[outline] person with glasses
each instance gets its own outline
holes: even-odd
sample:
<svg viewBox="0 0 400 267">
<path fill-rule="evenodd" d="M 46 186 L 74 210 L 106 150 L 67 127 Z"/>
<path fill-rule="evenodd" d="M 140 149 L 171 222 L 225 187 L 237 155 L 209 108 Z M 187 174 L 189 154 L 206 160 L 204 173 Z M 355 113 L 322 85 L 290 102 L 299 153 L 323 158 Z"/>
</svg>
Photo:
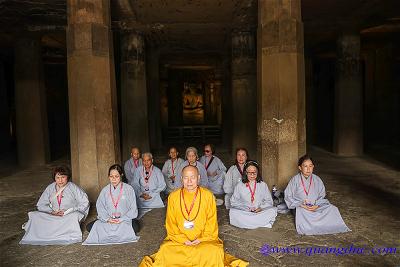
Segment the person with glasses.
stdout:
<svg viewBox="0 0 400 267">
<path fill-rule="evenodd" d="M 162 170 L 163 175 L 167 186 L 165 192 L 167 194 L 171 193 L 175 189 L 176 173 L 180 166 L 184 161 L 180 158 L 178 157 L 179 153 L 175 147 L 171 147 L 169 150 L 169 158 L 164 164 Z"/>
<path fill-rule="evenodd" d="M 53 170 L 52 175 L 54 182 L 47 186 L 37 202 L 37 211 L 28 212 L 29 221 L 23 225 L 25 233 L 19 244 L 42 245 L 50 245 L 69 244 L 82 242 L 82 232 L 79 224 L 87 217 L 89 210 L 89 202 L 87 194 L 78 186 L 71 182 L 71 172 L 68 166 L 59 165 Z"/>
<path fill-rule="evenodd" d="M 138 230 L 137 218 L 138 212 L 136 204 L 136 197 L 134 189 L 128 184 L 123 181 L 126 181 L 121 165 L 115 164 L 109 168 L 108 174 L 110 183 L 103 188 L 100 193 L 96 203 L 97 216 L 97 220 L 87 225 L 86 228 L 89 232 L 87 239 L 81 245 L 96 245 L 119 244 L 137 242 L 139 238 L 136 234 Z"/>
<path fill-rule="evenodd" d="M 166 187 L 166 185 L 163 174 L 159 168 L 153 165 L 153 157 L 151 153 L 147 152 L 142 155 L 143 166 L 136 169 L 133 181 L 132 180 L 131 184 L 135 191 L 137 198 L 137 205 L 139 210 L 139 214 L 138 218 L 141 218 L 144 214 L 148 212 L 154 208 L 161 208 L 165 207 L 160 194 Z"/>
<path fill-rule="evenodd" d="M 218 157 L 213 154 L 215 154 L 215 150 L 214 146 L 210 144 L 206 144 L 204 147 L 204 155 L 200 159 L 200 161 L 204 166 L 207 172 L 208 180 L 208 186 L 211 191 L 216 195 L 220 195 L 224 194 L 223 188 L 223 184 L 226 170 L 226 168 L 222 161 Z"/>
<path fill-rule="evenodd" d="M 242 181 L 244 165 L 249 157 L 248 152 L 246 148 L 237 148 L 236 151 L 236 157 L 235 164 L 234 164 L 230 167 L 226 173 L 223 186 L 223 189 L 225 193 L 225 203 L 226 209 L 230 209 L 231 205 L 230 204 L 230 199 L 232 195 L 237 184 L 241 182 Z"/>
<path fill-rule="evenodd" d="M 244 173 L 242 181 L 235 187 L 234 192 L 230 200 L 231 202 L 231 206 L 229 214 L 230 220 L 230 224 L 240 228 L 253 229 L 261 227 L 272 228 L 272 226 L 275 221 L 277 214 L 277 208 L 273 206 L 273 200 L 267 184 L 263 182 L 259 172 L 259 167 L 257 161 L 248 161 L 244 166 Z"/>
<path fill-rule="evenodd" d="M 165 224 L 167 235 L 161 245 L 157 253 L 150 256 L 145 256 L 139 265 L 140 267 L 159 266 L 230 266 L 240 267 L 247 266 L 249 263 L 225 253 L 223 243 L 218 236 L 218 224 L 215 198 L 212 192 L 199 185 L 200 177 L 198 169 L 194 166 L 189 165 L 182 168 L 182 175 L 180 178 L 183 187 L 170 193 L 168 200 L 167 210 Z"/>
<path fill-rule="evenodd" d="M 295 213 L 295 223 L 298 234 L 307 235 L 316 235 L 340 233 L 351 231 L 344 222 L 337 207 L 331 204 L 326 198 L 325 187 L 320 177 L 313 173 L 314 165 L 312 158 L 308 155 L 304 155 L 298 159 L 298 166 L 299 172 L 294 176 L 291 179 L 285 190 L 285 201 L 289 209 L 292 209 Z"/>
<path fill-rule="evenodd" d="M 177 177 L 181 177 L 183 168 L 189 165 L 194 166 L 198 169 L 200 175 L 200 179 L 199 184 L 204 187 L 208 189 L 208 179 L 207 172 L 203 164 L 201 164 L 198 160 L 198 152 L 196 148 L 194 147 L 187 147 L 185 155 L 187 160 L 182 163 L 177 171 Z M 182 187 L 181 179 L 176 179 L 175 184 L 175 188 L 177 189 Z"/>
</svg>

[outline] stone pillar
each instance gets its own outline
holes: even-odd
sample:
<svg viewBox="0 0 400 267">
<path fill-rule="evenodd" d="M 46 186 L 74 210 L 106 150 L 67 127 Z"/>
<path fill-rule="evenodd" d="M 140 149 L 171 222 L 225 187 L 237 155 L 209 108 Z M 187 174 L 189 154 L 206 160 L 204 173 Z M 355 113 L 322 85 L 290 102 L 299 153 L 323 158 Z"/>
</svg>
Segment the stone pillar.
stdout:
<svg viewBox="0 0 400 267">
<path fill-rule="evenodd" d="M 0 151 L 0 155 L 3 153 L 8 153 L 11 147 L 11 143 L 10 120 L 10 113 L 8 99 L 7 86 L 5 70 L 5 64 L 0 59 L 0 147 L 1 147 Z"/>
<path fill-rule="evenodd" d="M 159 63 L 159 52 L 156 48 L 152 47 L 149 50 L 147 59 L 146 63 L 148 72 L 147 79 L 148 83 L 149 103 L 149 134 L 151 149 L 161 149 L 162 145 L 162 134 L 161 111 L 160 86 Z"/>
<path fill-rule="evenodd" d="M 74 181 L 78 182 L 88 194 L 91 202 L 95 201 L 101 188 L 108 183 L 108 167 L 115 163 L 120 163 L 120 159 L 117 108 L 112 41 L 112 34 L 110 28 L 110 4 L 108 0 L 67 0 L 67 7 L 68 20 L 67 35 L 68 59 L 67 57 L 68 71 L 69 108 L 70 127 L 71 161 Z"/>
<path fill-rule="evenodd" d="M 365 149 L 368 150 L 370 145 L 375 143 L 378 139 L 379 130 L 379 126 L 376 127 L 377 123 L 379 123 L 379 119 L 377 119 L 377 105 L 375 88 L 376 56 L 376 52 L 374 48 L 365 52 L 364 57 L 365 66 L 364 85 L 364 114 L 365 120 L 363 137 L 365 141 L 366 145 Z M 387 134 L 385 130 L 384 134 Z"/>
<path fill-rule="evenodd" d="M 234 155 L 236 147 L 244 147 L 248 149 L 251 158 L 255 158 L 257 140 L 256 130 L 257 132 L 257 125 L 256 121 L 257 115 L 256 101 L 257 85 L 256 72 L 257 68 L 256 59 L 256 43 L 254 34 L 251 32 L 234 32 L 232 35 L 232 64 L 231 68 L 232 82 L 232 104 L 233 108 L 232 113 L 233 118 L 232 129 L 232 152 Z"/>
<path fill-rule="evenodd" d="M 336 70 L 335 93 L 335 108 L 334 131 L 334 152 L 340 155 L 349 156 L 360 155 L 363 151 L 363 123 L 362 86 L 360 62 L 360 38 L 359 33 L 345 33 L 337 39 L 337 59 Z"/>
<path fill-rule="evenodd" d="M 43 75 L 43 66 L 40 42 L 39 38 L 28 38 L 16 40 L 15 49 L 15 96 L 16 118 L 16 130 L 17 142 L 18 162 L 21 167 L 28 167 L 45 164 L 49 159 L 49 144 L 45 90 Z"/>
<path fill-rule="evenodd" d="M 149 151 L 149 138 L 148 103 L 146 81 L 145 52 L 145 44 L 143 36 L 135 32 L 125 33 L 122 37 L 121 52 L 122 56 L 121 61 L 121 88 L 122 136 L 123 157 L 127 159 L 130 155 L 130 149 L 132 145 L 139 147 L 142 152 Z"/>
<path fill-rule="evenodd" d="M 258 32 L 258 110 L 258 159 L 262 166 L 263 178 L 271 186 L 276 183 L 282 190 L 286 185 L 288 180 L 297 170 L 297 161 L 299 156 L 305 153 L 305 98 L 303 25 L 301 21 L 301 2 L 297 0 L 260 0 L 258 7 L 259 11 Z"/>
<path fill-rule="evenodd" d="M 231 62 L 229 54 L 223 56 L 222 65 L 222 73 L 216 77 L 221 77 L 222 83 L 222 88 L 221 99 L 222 111 L 221 109 L 222 115 L 221 121 L 222 139 L 221 146 L 225 148 L 232 149 L 232 127 L 233 121 L 232 110 L 234 109 L 232 106 L 232 97 L 224 97 L 227 96 L 232 95 L 231 86 L 231 81 L 232 83 L 230 69 Z M 234 154 L 234 151 L 231 152 Z"/>
<path fill-rule="evenodd" d="M 375 134 L 377 143 L 388 145 L 397 144 L 400 140 L 400 92 L 399 88 L 400 84 L 399 79 L 398 62 L 398 57 L 396 58 L 397 47 L 392 43 L 385 43 L 385 45 L 375 50 L 375 55 L 374 84 L 374 96 L 371 104 L 374 116 L 376 121 L 368 119 L 368 123 L 374 124 L 370 132 Z"/>
</svg>

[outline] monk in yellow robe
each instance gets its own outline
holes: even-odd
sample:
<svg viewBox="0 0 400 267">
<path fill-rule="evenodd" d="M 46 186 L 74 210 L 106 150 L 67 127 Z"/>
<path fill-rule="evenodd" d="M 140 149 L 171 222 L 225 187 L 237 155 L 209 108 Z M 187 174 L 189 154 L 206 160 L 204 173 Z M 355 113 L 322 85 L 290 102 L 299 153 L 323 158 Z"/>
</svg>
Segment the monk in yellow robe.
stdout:
<svg viewBox="0 0 400 267">
<path fill-rule="evenodd" d="M 216 205 L 215 198 L 212 192 L 207 189 L 198 186 L 200 178 L 198 170 L 195 166 L 188 165 L 182 171 L 182 180 L 183 188 L 175 190 L 169 195 L 167 208 L 166 221 L 166 226 L 167 236 L 162 243 L 158 252 L 150 256 L 145 256 L 139 266 L 141 267 L 150 266 L 234 266 L 247 266 L 249 263 L 236 258 L 224 252 L 223 244 L 218 235 L 218 229 Z"/>
</svg>

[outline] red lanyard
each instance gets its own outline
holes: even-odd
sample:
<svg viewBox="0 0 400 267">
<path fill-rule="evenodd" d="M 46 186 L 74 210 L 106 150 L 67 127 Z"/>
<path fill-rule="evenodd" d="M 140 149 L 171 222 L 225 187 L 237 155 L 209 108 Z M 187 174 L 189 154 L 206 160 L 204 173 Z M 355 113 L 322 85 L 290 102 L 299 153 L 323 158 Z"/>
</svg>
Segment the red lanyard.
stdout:
<svg viewBox="0 0 400 267">
<path fill-rule="evenodd" d="M 139 164 L 139 160 L 133 160 L 135 167 L 137 168 Z"/>
<path fill-rule="evenodd" d="M 199 191 L 199 187 L 198 186 L 194 197 L 194 198 L 192 202 L 189 211 L 184 200 L 184 196 L 183 189 L 181 189 L 181 195 L 184 203 L 185 209 L 188 215 L 188 220 L 190 215 L 190 214 L 193 208 L 195 201 L 197 197 L 197 195 Z"/>
<path fill-rule="evenodd" d="M 250 184 L 250 183 L 249 181 L 246 185 L 247 188 L 248 186 L 251 196 L 251 202 L 253 203 L 255 199 L 254 195 L 255 197 L 256 186 L 257 182 L 255 180 L 254 183 L 254 187 L 252 191 Z"/>
<path fill-rule="evenodd" d="M 174 176 L 174 161 L 175 160 L 171 159 L 172 169 L 172 176 Z"/>
<path fill-rule="evenodd" d="M 110 196 L 114 207 L 116 210 L 119 203 L 119 201 L 122 195 L 123 189 L 123 183 L 121 182 L 120 190 L 117 200 L 115 201 L 112 194 L 111 187 L 112 186 L 110 183 Z"/>
<path fill-rule="evenodd" d="M 145 167 L 143 167 L 143 173 L 142 171 L 143 177 L 144 179 L 146 184 L 147 184 L 149 179 L 151 176 L 154 166 L 152 164 L 152 166 L 149 173 L 146 175 L 145 174 Z"/>
<path fill-rule="evenodd" d="M 63 194 L 63 190 L 66 188 L 64 187 L 62 188 L 60 188 L 60 192 L 61 193 L 57 194 L 56 198 L 57 196 L 57 200 L 59 208 L 60 210 L 60 206 L 62 201 Z M 58 193 L 57 189 L 57 185 L 56 188 L 57 193 Z"/>
<path fill-rule="evenodd" d="M 312 175 L 311 173 L 310 180 L 308 190 L 308 191 L 306 190 L 303 179 L 302 175 L 300 175 L 301 177 L 301 181 L 303 189 L 307 197 L 308 197 L 308 193 L 309 194 L 312 182 Z"/>
</svg>

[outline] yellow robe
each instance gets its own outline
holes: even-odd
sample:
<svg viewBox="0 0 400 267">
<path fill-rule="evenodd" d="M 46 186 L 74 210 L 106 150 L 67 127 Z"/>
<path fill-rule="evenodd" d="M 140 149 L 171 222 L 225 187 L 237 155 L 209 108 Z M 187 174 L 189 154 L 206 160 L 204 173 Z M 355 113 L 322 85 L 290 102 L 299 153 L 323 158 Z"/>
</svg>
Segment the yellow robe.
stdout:
<svg viewBox="0 0 400 267">
<path fill-rule="evenodd" d="M 224 252 L 223 244 L 218 235 L 218 229 L 216 205 L 214 195 L 208 190 L 200 187 L 200 189 L 189 217 L 194 223 L 194 229 L 184 229 L 184 223 L 185 217 L 188 218 L 183 201 L 181 197 L 181 190 L 176 190 L 169 195 L 167 208 L 166 221 L 166 226 L 167 236 L 162 243 L 158 252 L 150 256 L 145 256 L 139 266 L 143 267 L 148 266 L 205 266 L 209 267 L 214 266 L 247 266 L 248 262 L 243 261 L 232 256 Z M 184 200 L 189 210 L 195 194 L 184 190 Z M 201 241 L 198 245 L 189 246 L 184 244 L 187 240 L 193 241 L 197 239 Z"/>
</svg>

